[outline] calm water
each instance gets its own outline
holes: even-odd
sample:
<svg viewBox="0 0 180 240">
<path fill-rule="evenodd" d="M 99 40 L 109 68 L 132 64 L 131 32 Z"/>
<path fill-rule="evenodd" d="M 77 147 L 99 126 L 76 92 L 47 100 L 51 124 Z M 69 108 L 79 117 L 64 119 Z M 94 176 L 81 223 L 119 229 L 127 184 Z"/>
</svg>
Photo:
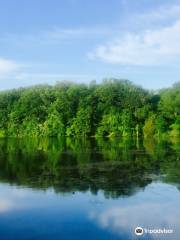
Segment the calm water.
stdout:
<svg viewBox="0 0 180 240">
<path fill-rule="evenodd" d="M 101 139 L 97 140 L 49 139 L 0 139 L 0 240 L 43 239 L 82 240 L 103 240 L 120 239 L 124 240 L 139 239 L 165 239 L 180 240 L 180 144 L 175 140 L 167 142 L 163 141 L 155 142 L 156 141 L 117 140 L 105 141 Z M 138 226 L 148 229 L 173 229 L 173 234 L 148 234 L 138 237 L 134 234 L 134 229 Z"/>
</svg>

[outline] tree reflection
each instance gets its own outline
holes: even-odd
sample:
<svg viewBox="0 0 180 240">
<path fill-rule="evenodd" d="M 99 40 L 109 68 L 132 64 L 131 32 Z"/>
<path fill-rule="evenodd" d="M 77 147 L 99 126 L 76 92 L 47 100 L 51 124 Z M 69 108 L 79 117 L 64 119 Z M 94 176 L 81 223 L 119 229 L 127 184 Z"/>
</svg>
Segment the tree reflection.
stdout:
<svg viewBox="0 0 180 240">
<path fill-rule="evenodd" d="M 155 176 L 163 181 L 176 184 L 179 189 L 180 183 L 180 171 L 179 142 L 174 140 L 170 142 L 164 141 L 128 139 L 129 138 L 105 140 L 100 138 L 96 140 L 92 139 L 77 139 L 67 138 L 55 139 L 51 138 L 39 139 L 35 138 L 27 139 L 10 139 L 0 139 L 0 178 L 1 182 L 7 182 L 11 184 L 22 185 L 28 187 L 40 189 L 46 189 L 52 186 L 57 193 L 62 192 L 67 192 L 72 193 L 76 191 L 86 191 L 90 190 L 93 194 L 97 194 L 98 190 L 102 190 L 107 198 L 116 198 L 120 196 L 126 196 L 131 195 L 141 189 L 145 188 L 147 184 L 153 181 Z"/>
</svg>

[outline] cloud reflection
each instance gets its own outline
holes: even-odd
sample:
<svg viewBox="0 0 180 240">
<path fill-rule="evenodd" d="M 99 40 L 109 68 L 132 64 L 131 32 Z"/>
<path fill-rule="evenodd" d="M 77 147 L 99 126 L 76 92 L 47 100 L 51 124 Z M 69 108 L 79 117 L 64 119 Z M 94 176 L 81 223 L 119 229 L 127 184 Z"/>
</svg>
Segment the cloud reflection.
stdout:
<svg viewBox="0 0 180 240">
<path fill-rule="evenodd" d="M 178 190 L 174 188 L 169 191 L 169 184 L 158 184 L 154 183 L 143 192 L 139 193 L 134 197 L 133 196 L 129 198 L 128 203 L 124 206 L 122 201 L 120 206 L 113 206 L 106 209 L 100 212 L 92 212 L 89 217 L 98 224 L 101 228 L 109 230 L 119 235 L 121 235 L 125 233 L 131 237 L 131 239 L 134 235 L 134 229 L 138 226 L 149 229 L 155 229 L 162 228 L 173 229 L 174 231 L 173 235 L 160 236 L 155 234 L 151 235 L 152 239 L 159 239 L 159 237 L 165 237 L 162 239 L 178 239 L 178 236 L 180 236 L 180 229 L 176 228 L 180 225 L 180 208 L 177 208 L 178 202 L 180 202 L 180 194 Z M 156 184 L 158 189 L 160 186 L 163 190 L 163 194 L 160 198 L 156 190 Z M 154 197 L 148 198 L 150 195 Z M 130 201 L 133 197 L 134 201 Z M 144 203 L 142 203 L 143 197 L 144 199 Z M 141 200 L 141 205 L 138 199 Z M 171 197 L 168 195 L 171 194 Z"/>
<path fill-rule="evenodd" d="M 5 199 L 0 199 L 0 213 L 3 213 L 9 211 L 14 208 L 14 203 L 12 201 Z"/>
</svg>

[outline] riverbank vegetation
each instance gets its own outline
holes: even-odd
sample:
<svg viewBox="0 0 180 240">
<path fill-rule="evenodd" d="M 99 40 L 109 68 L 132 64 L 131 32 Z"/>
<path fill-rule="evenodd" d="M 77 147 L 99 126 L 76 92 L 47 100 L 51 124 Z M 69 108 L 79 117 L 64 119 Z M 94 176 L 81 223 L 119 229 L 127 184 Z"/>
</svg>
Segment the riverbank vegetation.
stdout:
<svg viewBox="0 0 180 240">
<path fill-rule="evenodd" d="M 129 136 L 143 136 L 146 138 L 153 136 L 180 136 L 180 83 L 174 84 L 171 88 L 163 89 L 157 92 L 151 92 L 133 84 L 129 81 L 125 80 L 109 79 L 111 80 L 104 80 L 100 85 L 92 81 L 89 85 L 81 84 L 77 84 L 69 82 L 58 82 L 55 86 L 43 85 L 0 92 L 0 136 L 45 136 L 49 137 L 66 136 L 94 136 L 98 137 Z"/>
</svg>

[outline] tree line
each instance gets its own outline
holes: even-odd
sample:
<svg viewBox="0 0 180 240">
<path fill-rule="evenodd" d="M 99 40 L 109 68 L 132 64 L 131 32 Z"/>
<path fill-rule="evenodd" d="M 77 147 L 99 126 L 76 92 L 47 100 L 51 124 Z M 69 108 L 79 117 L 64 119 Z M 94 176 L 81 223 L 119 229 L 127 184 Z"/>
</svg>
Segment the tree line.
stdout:
<svg viewBox="0 0 180 240">
<path fill-rule="evenodd" d="M 0 136 L 16 136 L 20 137 L 27 136 L 44 136 L 48 137 L 73 136 L 117 137 L 136 136 L 144 136 L 145 138 L 153 136 L 180 136 L 180 82 L 176 83 L 172 87 L 154 92 L 149 91 L 135 85 L 131 82 L 127 80 L 108 79 L 99 84 L 92 80 L 89 85 L 83 84 L 77 84 L 65 81 L 59 82 L 54 86 L 46 85 L 40 85 L 32 87 L 22 88 L 0 92 Z"/>
</svg>

